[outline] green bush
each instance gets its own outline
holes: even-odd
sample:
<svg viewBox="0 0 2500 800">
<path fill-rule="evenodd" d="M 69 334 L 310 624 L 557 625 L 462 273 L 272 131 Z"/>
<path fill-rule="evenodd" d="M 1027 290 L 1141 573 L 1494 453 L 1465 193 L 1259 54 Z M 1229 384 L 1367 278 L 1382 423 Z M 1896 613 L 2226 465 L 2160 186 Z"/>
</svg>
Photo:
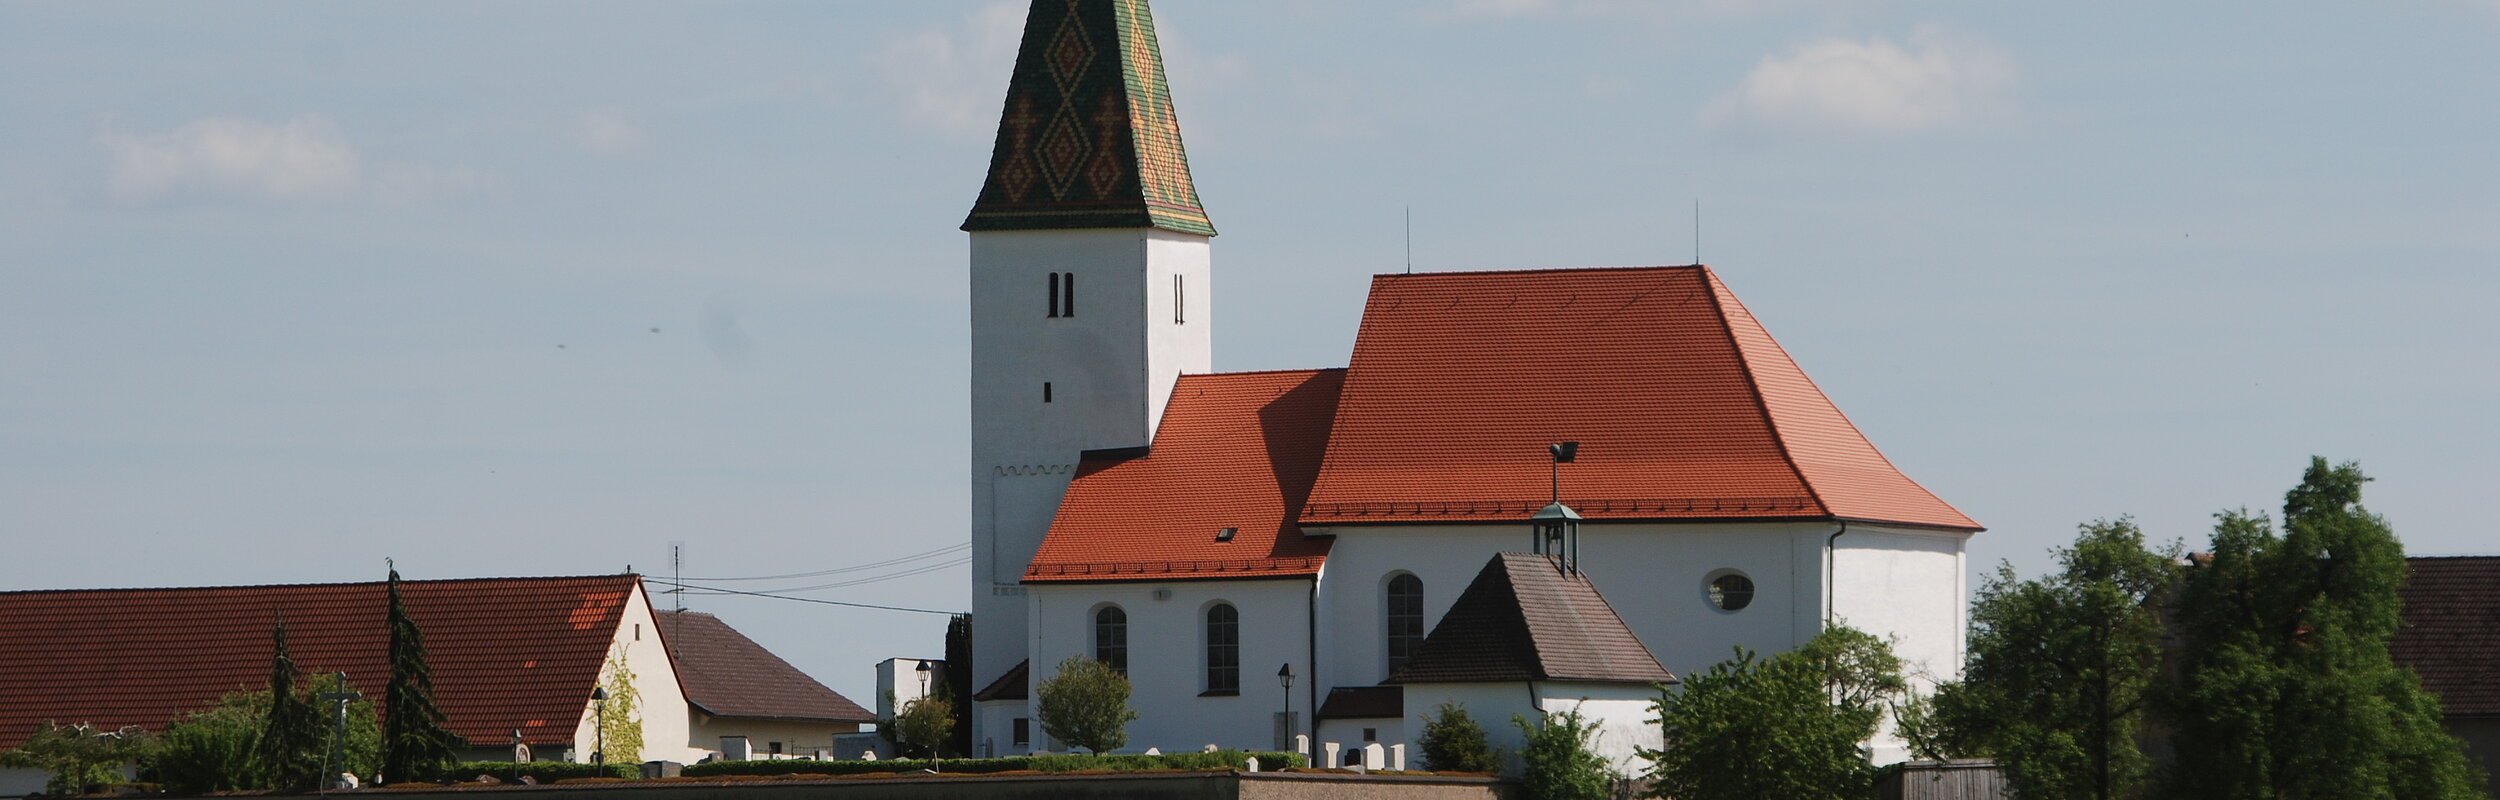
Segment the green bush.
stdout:
<svg viewBox="0 0 2500 800">
<path fill-rule="evenodd" d="M 1532 722 L 1524 716 L 1513 715 L 1513 724 L 1521 730 L 1526 740 L 1521 752 L 1523 764 L 1521 783 L 1529 800 L 1604 800 L 1611 796 L 1612 777 L 1606 761 L 1590 748 L 1597 724 L 1585 722 L 1577 710 L 1560 713 L 1545 712 L 1540 721 Z"/>
<path fill-rule="evenodd" d="M 633 779 L 641 776 L 638 764 L 608 764 L 603 766 L 566 762 L 532 762 L 517 764 L 506 761 L 472 761 L 455 763 L 441 777 L 457 781 L 467 781 L 483 775 L 507 782 L 516 781 L 517 775 L 531 777 L 542 785 L 561 780 L 580 778 L 605 777 Z"/>
<path fill-rule="evenodd" d="M 1443 703 L 1423 719 L 1424 725 L 1418 745 L 1424 768 L 1434 771 L 1465 772 L 1497 774 L 1501 771 L 1500 753 L 1490 745 L 1486 730 L 1468 714 L 1463 705 Z"/>
<path fill-rule="evenodd" d="M 1086 771 L 1127 772 L 1162 770 L 1239 769 L 1247 758 L 1256 757 L 1264 770 L 1306 766 L 1300 755 L 1292 753 L 1225 750 L 1212 753 L 1195 752 L 1154 755 L 1116 755 L 1098 756 L 1067 754 L 974 759 L 948 759 L 938 762 L 938 770 L 952 774 L 984 774 L 1008 772 L 1064 773 Z M 776 760 L 714 761 L 685 766 L 682 775 L 689 777 L 756 776 L 808 774 L 839 776 L 879 773 L 911 773 L 930 768 L 930 761 L 922 759 L 892 759 L 884 760 Z"/>
</svg>

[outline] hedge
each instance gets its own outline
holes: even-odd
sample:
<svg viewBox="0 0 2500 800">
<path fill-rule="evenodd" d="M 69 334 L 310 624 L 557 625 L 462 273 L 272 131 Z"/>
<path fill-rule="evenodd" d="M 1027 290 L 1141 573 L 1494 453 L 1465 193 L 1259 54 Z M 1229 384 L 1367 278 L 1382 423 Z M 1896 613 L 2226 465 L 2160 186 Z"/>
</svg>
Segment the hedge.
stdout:
<svg viewBox="0 0 2500 800">
<path fill-rule="evenodd" d="M 936 768 L 943 773 L 982 774 L 1005 772 L 1061 773 L 1083 771 L 1134 772 L 1156 770 L 1205 770 L 1241 768 L 1247 758 L 1256 757 L 1264 770 L 1306 766 L 1300 754 L 1227 750 L 1212 753 L 1196 752 L 1149 755 L 1114 755 L 1096 756 L 1067 754 L 990 758 L 942 759 Z M 873 773 L 909 773 L 930 768 L 929 759 L 890 759 L 886 760 L 774 760 L 714 761 L 687 765 L 681 774 L 688 777 L 802 774 L 849 775 Z"/>
<path fill-rule="evenodd" d="M 481 775 L 507 782 L 516 781 L 516 767 L 519 775 L 529 776 L 541 784 L 548 784 L 559 780 L 596 777 L 639 778 L 641 774 L 638 764 L 611 764 L 601 767 L 588 764 L 565 762 L 531 762 L 518 764 L 506 761 L 472 761 L 457 763 L 441 774 L 443 778 L 458 781 L 470 781 Z"/>
</svg>

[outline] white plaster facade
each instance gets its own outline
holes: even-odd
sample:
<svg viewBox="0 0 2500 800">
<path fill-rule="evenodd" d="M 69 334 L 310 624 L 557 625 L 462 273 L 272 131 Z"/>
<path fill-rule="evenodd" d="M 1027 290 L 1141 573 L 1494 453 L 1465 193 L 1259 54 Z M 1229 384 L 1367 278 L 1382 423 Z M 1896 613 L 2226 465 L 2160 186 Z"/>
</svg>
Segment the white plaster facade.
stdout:
<svg viewBox="0 0 2500 800">
<path fill-rule="evenodd" d="M 1658 695 L 1648 687 L 1626 683 L 1534 682 L 1419 684 L 1405 689 L 1408 716 L 1420 718 L 1445 703 L 1462 706 L 1486 731 L 1488 743 L 1502 753 L 1505 771 L 1514 773 L 1521 768 L 1519 755 L 1525 744 L 1525 735 L 1514 721 L 1514 715 L 1536 725 L 1540 713 L 1579 712 L 1584 723 L 1596 724 L 1591 746 L 1618 775 L 1638 775 L 1648 768 L 1637 756 L 1638 748 L 1658 749 L 1664 743 L 1650 706 Z M 1418 752 L 1413 742 L 1407 741 L 1410 753 Z"/>
<path fill-rule="evenodd" d="M 982 231 L 971 234 L 972 585 L 974 686 L 985 686 L 1026 657 L 1028 613 L 1021 576 L 1047 530 L 1082 452 L 1147 446 L 1179 374 L 1211 370 L 1210 237 L 1153 229 Z M 1074 275 L 1073 315 L 1052 316 L 1051 275 Z M 992 725 L 999 713 L 991 708 L 975 716 L 975 742 L 1007 735 Z"/>
<path fill-rule="evenodd" d="M 1071 656 L 1094 656 L 1094 616 L 1101 607 L 1117 605 L 1126 613 L 1128 629 L 1128 673 L 1139 718 L 1128 727 L 1130 752 L 1156 747 L 1166 752 L 1184 752 L 1210 744 L 1228 748 L 1263 750 L 1276 747 L 1276 716 L 1288 708 L 1306 725 L 1311 711 L 1309 644 L 1312 581 L 1289 579 L 1033 586 L 1030 648 L 1035 686 L 1055 673 L 1058 664 Z M 1232 605 L 1238 614 L 1240 648 L 1238 687 L 1233 694 L 1209 694 L 1205 617 L 1219 603 Z M 1066 745 L 1047 741 L 1035 721 L 1032 749 L 1065 750 Z M 1280 667 L 1290 664 L 1297 679 L 1289 694 L 1275 677 Z M 1032 708 L 1038 696 L 1010 715 L 1038 719 Z M 1004 736 L 988 743 L 1004 754 L 1016 752 Z"/>
<path fill-rule="evenodd" d="M 637 581 L 622 611 L 608 653 L 623 653 L 626 668 L 633 673 L 644 745 L 640 761 L 668 760 L 684 763 L 700 760 L 708 751 L 694 747 L 691 738 L 691 710 L 663 642 L 642 584 Z M 574 737 L 573 760 L 585 763 L 599 746 L 595 706 L 586 700 Z M 612 675 L 604 664 L 598 681 L 604 686 Z M 561 754 L 543 753 L 540 760 Z"/>
</svg>

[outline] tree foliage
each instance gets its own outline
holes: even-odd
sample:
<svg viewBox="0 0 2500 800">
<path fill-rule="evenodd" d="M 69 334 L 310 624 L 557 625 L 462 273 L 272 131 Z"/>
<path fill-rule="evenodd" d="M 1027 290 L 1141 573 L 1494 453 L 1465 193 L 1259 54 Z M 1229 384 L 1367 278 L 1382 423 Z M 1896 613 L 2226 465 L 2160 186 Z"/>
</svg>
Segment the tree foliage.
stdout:
<svg viewBox="0 0 2500 800">
<path fill-rule="evenodd" d="M 949 703 L 953 720 L 946 750 L 953 756 L 971 755 L 973 675 L 971 647 L 971 614 L 950 615 L 944 639 L 944 680 L 937 695 Z"/>
<path fill-rule="evenodd" d="M 1614 776 L 1606 760 L 1592 749 L 1595 723 L 1586 722 L 1575 708 L 1562 713 L 1546 712 L 1535 723 L 1521 715 L 1513 715 L 1512 722 L 1523 734 L 1521 786 L 1527 800 L 1609 800 Z"/>
<path fill-rule="evenodd" d="M 230 693 L 214 706 L 188 713 L 166 726 L 150 759 L 142 767 L 142 777 L 161 784 L 174 794 L 203 794 L 220 791 L 273 789 L 266 777 L 253 768 L 255 747 L 269 713 L 271 695 L 266 691 Z M 344 771 L 370 777 L 378 769 L 380 733 L 373 701 L 359 700 L 348 703 L 344 737 L 335 735 L 335 709 L 324 702 L 314 705 L 324 716 L 323 755 L 337 757 Z M 317 698 L 316 687 L 298 685 L 309 703 Z"/>
<path fill-rule="evenodd" d="M 2083 524 L 2073 546 L 2056 551 L 2060 572 L 2040 579 L 2022 580 L 2005 564 L 1983 584 L 1974 601 L 1964 682 L 1942 687 L 1933 704 L 1943 732 L 1930 732 L 1918 707 L 1905 716 L 1905 735 L 1924 756 L 1948 749 L 1991 753 L 2016 793 L 2027 798 L 2107 800 L 2142 796 L 2151 762 L 2136 742 L 2147 715 L 2147 697 L 2160 677 L 2163 631 L 2161 606 L 2178 576 L 2178 546 L 2161 553 L 2148 549 L 2142 531 L 2129 519 Z"/>
<path fill-rule="evenodd" d="M 385 692 L 381 778 L 401 782 L 430 779 L 453 762 L 455 750 L 463 743 L 444 727 L 444 717 L 433 698 L 433 687 L 425 656 L 421 631 L 407 613 L 401 598 L 398 573 L 392 568 L 387 580 L 390 673 Z"/>
<path fill-rule="evenodd" d="M 1422 719 L 1423 725 L 1418 742 L 1418 751 L 1426 770 L 1496 774 L 1502 770 L 1499 752 L 1491 746 L 1485 729 L 1460 704 L 1444 703 Z"/>
<path fill-rule="evenodd" d="M 1904 690 L 1899 661 L 1884 641 L 1844 626 L 1833 626 L 1797 650 L 1764 660 L 1739 647 L 1733 660 L 1720 663 L 1666 691 L 1654 703 L 1666 742 L 1662 750 L 1641 749 L 1640 755 L 1651 762 L 1652 797 L 1703 800 L 1776 797 L 1809 800 L 1856 798 L 1868 792 L 1874 773 L 1859 745 L 1874 733 L 1887 707 Z"/>
<path fill-rule="evenodd" d="M 1106 664 L 1085 656 L 1072 656 L 1059 664 L 1055 675 L 1036 686 L 1038 712 L 1044 733 L 1057 740 L 1098 754 L 1124 746 L 1127 741 L 1126 724 L 1138 717 L 1127 705 L 1131 689 L 1128 679 Z"/>
<path fill-rule="evenodd" d="M 67 725 L 49 722 L 41 726 L 19 747 L 0 753 L 0 767 L 41 770 L 49 773 L 45 790 L 47 794 L 64 795 L 98 792 L 122 781 L 121 769 L 124 764 L 143 759 L 153 750 L 154 738 L 134 727 L 106 730 L 83 723 Z"/>
<path fill-rule="evenodd" d="M 296 683 L 302 676 L 290 654 L 285 623 L 281 617 L 273 627 L 273 653 L 268 692 L 270 697 L 253 750 L 252 766 L 261 786 L 282 791 L 305 791 L 319 788 L 324 770 L 325 749 L 329 736 L 321 713 Z"/>
<path fill-rule="evenodd" d="M 893 721 L 898 742 L 911 748 L 910 754 L 919 757 L 935 757 L 952 736 L 955 722 L 952 704 L 940 697 L 931 696 L 915 699 L 895 714 Z"/>
<path fill-rule="evenodd" d="M 2167 779 L 2169 792 L 2180 797 L 2243 798 L 2373 797 L 2456 798 L 2480 796 L 2480 779 L 2458 742 L 2441 729 L 2438 703 L 2390 658 L 2387 645 L 2399 626 L 2398 588 L 2406 569 L 2401 546 L 2385 521 L 2359 505 L 2366 476 L 2352 463 L 2331 466 L 2317 457 L 2285 500 L 2280 536 L 2266 517 L 2243 510 L 2218 515 L 2209 562 L 2187 573 L 2178 607 L 2177 679 L 2161 696 L 2174 728 L 2176 762 Z"/>
<path fill-rule="evenodd" d="M 639 693 L 636 687 L 636 676 L 627 662 L 624 646 L 620 646 L 610 653 L 602 672 L 604 676 L 602 685 L 607 697 L 596 707 L 601 762 L 612 764 L 641 764 L 644 745 Z"/>
</svg>

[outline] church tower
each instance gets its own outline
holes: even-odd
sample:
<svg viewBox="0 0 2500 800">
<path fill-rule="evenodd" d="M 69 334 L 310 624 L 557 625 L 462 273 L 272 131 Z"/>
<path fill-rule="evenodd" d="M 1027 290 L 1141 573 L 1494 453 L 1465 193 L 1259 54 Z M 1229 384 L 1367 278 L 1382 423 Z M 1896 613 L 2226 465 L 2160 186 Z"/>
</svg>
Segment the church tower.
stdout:
<svg viewBox="0 0 2500 800">
<path fill-rule="evenodd" d="M 1081 457 L 1086 452 L 1147 447 L 1178 375 L 1210 371 L 1210 239 L 1215 233 L 1193 187 L 1146 0 L 1034 0 L 1028 13 L 985 183 L 962 229 L 970 234 L 973 666 L 975 687 L 986 686 L 1026 658 L 1029 619 L 1021 577 L 1047 530 Z"/>
</svg>

